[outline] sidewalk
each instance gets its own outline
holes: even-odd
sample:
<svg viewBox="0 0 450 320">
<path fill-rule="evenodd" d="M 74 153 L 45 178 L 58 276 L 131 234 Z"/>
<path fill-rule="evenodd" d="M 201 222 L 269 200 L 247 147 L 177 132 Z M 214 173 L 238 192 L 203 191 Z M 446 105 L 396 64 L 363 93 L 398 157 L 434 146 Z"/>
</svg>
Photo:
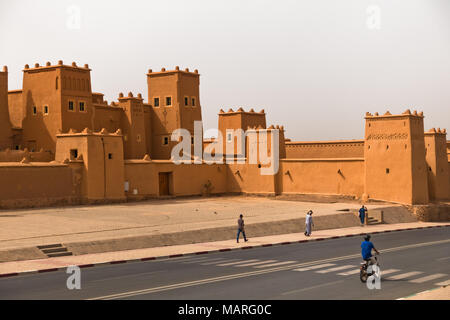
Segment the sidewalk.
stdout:
<svg viewBox="0 0 450 320">
<path fill-rule="evenodd" d="M 0 211 L 0 250 L 29 247 L 58 243 L 72 243 L 129 237 L 157 235 L 222 227 L 235 226 L 240 213 L 244 215 L 246 225 L 303 218 L 308 210 L 313 209 L 315 217 L 330 215 L 342 214 L 359 209 L 360 205 L 356 203 L 317 203 L 296 201 L 276 200 L 270 198 L 238 196 L 226 196 L 206 198 L 186 198 L 162 200 L 153 200 L 141 202 L 108 205 L 66 207 L 22 210 Z M 402 207 L 394 204 L 368 204 L 369 214 L 372 209 L 391 207 Z M 413 220 L 397 222 L 412 222 L 417 220 Z"/>
<path fill-rule="evenodd" d="M 298 242 L 315 241 L 319 241 L 331 238 L 358 236 L 362 234 L 369 233 L 373 235 L 378 233 L 421 228 L 444 227 L 450 226 L 450 223 L 437 223 L 416 222 L 412 223 L 385 224 L 370 226 L 344 228 L 328 230 L 314 231 L 311 237 L 307 237 L 302 233 L 289 234 L 251 238 L 248 243 L 236 243 L 236 239 L 203 243 L 161 247 L 92 254 L 22 261 L 6 262 L 0 264 L 0 277 L 4 277 L 13 276 L 24 273 L 43 272 L 53 271 L 73 265 L 77 265 L 81 267 L 92 267 L 96 265 L 121 263 L 177 257 L 185 255 L 192 255 L 213 253 L 213 252 L 248 249 L 259 247 L 288 244 Z"/>
<path fill-rule="evenodd" d="M 418 293 L 414 295 L 399 299 L 397 300 L 450 300 L 450 285 L 448 285 L 443 287 L 425 291 L 423 292 Z"/>
</svg>

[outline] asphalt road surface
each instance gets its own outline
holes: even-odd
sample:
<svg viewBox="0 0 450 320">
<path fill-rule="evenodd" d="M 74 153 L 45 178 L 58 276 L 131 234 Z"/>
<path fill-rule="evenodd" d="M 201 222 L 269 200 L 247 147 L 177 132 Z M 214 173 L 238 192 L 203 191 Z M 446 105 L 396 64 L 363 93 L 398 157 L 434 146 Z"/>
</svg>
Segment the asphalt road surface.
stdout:
<svg viewBox="0 0 450 320">
<path fill-rule="evenodd" d="M 380 289 L 370 289 L 359 280 L 360 248 L 362 236 L 235 251 L 144 262 L 131 262 L 122 264 L 98 266 L 81 269 L 81 289 L 67 289 L 67 280 L 71 275 L 62 270 L 54 272 L 26 275 L 9 278 L 0 279 L 0 299 L 200 299 L 204 300 L 215 299 L 274 299 L 396 299 L 426 290 L 438 287 L 450 282 L 450 227 L 419 230 L 402 231 L 373 235 L 372 240 L 375 246 L 381 253 L 379 259 L 382 277 Z"/>
</svg>

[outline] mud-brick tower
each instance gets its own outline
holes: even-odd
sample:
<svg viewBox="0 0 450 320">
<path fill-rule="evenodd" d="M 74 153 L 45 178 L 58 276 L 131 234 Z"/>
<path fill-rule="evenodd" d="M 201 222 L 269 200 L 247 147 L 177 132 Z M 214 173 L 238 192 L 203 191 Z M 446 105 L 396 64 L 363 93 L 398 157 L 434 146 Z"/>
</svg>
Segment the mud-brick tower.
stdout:
<svg viewBox="0 0 450 320">
<path fill-rule="evenodd" d="M 43 67 L 36 63 L 32 69 L 27 64 L 24 69 L 22 101 L 25 114 L 23 121 L 23 144 L 30 150 L 40 150 L 41 148 L 54 152 L 56 143 L 56 135 L 61 132 L 68 132 L 70 128 L 79 131 L 87 127 L 92 129 L 92 98 L 90 70 L 87 64 L 79 68 L 74 61 L 70 66 L 66 65 L 60 60 L 56 66 L 48 62 Z"/>
<path fill-rule="evenodd" d="M 425 133 L 426 160 L 428 168 L 428 187 L 430 200 L 445 200 L 450 199 L 449 172 L 449 168 L 446 147 L 447 142 L 446 139 L 446 130 L 436 129 L 434 128 Z"/>
<path fill-rule="evenodd" d="M 0 72 L 0 149 L 12 148 L 12 134 L 8 108 L 8 70 L 5 65 L 2 72 Z"/>
<path fill-rule="evenodd" d="M 428 194 L 427 171 L 425 156 L 423 113 L 415 111 L 412 115 L 409 109 L 402 114 L 393 116 L 389 111 L 382 115 L 366 113 L 365 134 L 365 194 L 363 198 L 379 199 L 408 204 L 426 204 L 429 200 Z"/>
<path fill-rule="evenodd" d="M 131 92 L 125 98 L 122 93 L 119 96 L 119 104 L 124 110 L 121 126 L 123 130 L 124 148 L 124 153 L 125 159 L 142 159 L 147 152 L 146 145 L 146 139 L 150 139 L 151 137 L 146 137 L 145 120 L 143 101 L 141 94 L 136 97 L 135 98 Z"/>
<path fill-rule="evenodd" d="M 103 129 L 99 132 L 93 132 L 86 127 L 82 132 L 75 132 L 71 130 L 67 133 L 57 135 L 55 160 L 64 163 L 72 163 L 80 165 L 82 174 L 81 192 L 83 200 L 89 203 L 102 202 L 105 200 L 112 201 L 122 201 L 125 199 L 124 186 L 124 161 L 122 133 L 120 129 L 113 133 L 108 133 L 106 129 Z"/>
<path fill-rule="evenodd" d="M 222 136 L 223 142 L 223 154 L 228 157 L 232 157 L 234 155 L 238 157 L 245 157 L 245 154 L 241 154 L 246 150 L 245 139 L 240 139 L 237 137 L 239 128 L 240 129 L 245 132 L 250 128 L 255 128 L 266 129 L 266 115 L 264 109 L 256 113 L 252 108 L 247 112 L 240 108 L 235 111 L 230 108 L 227 113 L 221 109 L 218 115 L 218 129 Z"/>
<path fill-rule="evenodd" d="M 173 70 L 167 71 L 163 67 L 160 72 L 154 72 L 149 70 L 147 76 L 149 105 L 151 105 L 151 111 L 152 140 L 151 144 L 152 150 L 150 156 L 153 159 L 170 159 L 172 149 L 178 142 L 172 142 L 170 138 L 173 131 L 177 129 L 185 129 L 189 131 L 193 138 L 194 132 L 194 121 L 201 121 L 202 117 L 199 90 L 199 76 L 198 69 L 191 73 L 188 68 L 183 71 L 178 67 Z M 192 156 L 194 153 L 194 146 L 192 146 Z"/>
</svg>

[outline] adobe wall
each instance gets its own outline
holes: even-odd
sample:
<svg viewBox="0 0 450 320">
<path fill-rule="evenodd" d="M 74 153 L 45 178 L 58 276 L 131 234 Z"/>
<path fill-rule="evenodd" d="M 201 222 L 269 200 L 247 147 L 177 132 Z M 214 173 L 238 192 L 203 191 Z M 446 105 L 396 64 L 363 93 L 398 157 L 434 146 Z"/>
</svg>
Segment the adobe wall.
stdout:
<svg viewBox="0 0 450 320">
<path fill-rule="evenodd" d="M 206 164 L 196 165 L 197 164 L 183 165 L 185 164 L 176 165 L 170 161 L 158 160 L 149 161 L 143 160 L 126 160 L 124 169 L 125 171 L 125 181 L 128 181 L 129 189 L 127 193 L 127 197 L 132 198 L 150 198 L 159 196 L 159 172 L 172 172 L 172 181 L 170 181 L 170 194 L 176 196 L 182 196 L 201 195 L 206 193 L 215 194 L 227 193 L 227 172 L 225 165 L 217 164 L 210 165 Z M 211 185 L 205 188 L 209 180 Z"/>
<path fill-rule="evenodd" d="M 120 107 L 115 105 L 97 104 L 93 104 L 94 114 L 94 121 L 93 131 L 100 131 L 103 127 L 109 132 L 114 132 L 119 129 L 121 125 L 121 121 L 123 114 L 123 109 Z"/>
<path fill-rule="evenodd" d="M 269 175 L 260 175 L 261 168 L 259 168 L 257 164 L 247 164 L 249 163 L 241 164 L 236 163 L 234 164 L 227 164 L 226 168 L 227 170 L 227 191 L 231 193 L 246 193 L 250 194 L 273 195 L 276 193 L 275 178 L 277 176 Z"/>
<path fill-rule="evenodd" d="M 18 128 L 22 128 L 22 122 L 25 116 L 25 111 L 22 99 L 22 90 L 15 90 L 13 91 L 9 91 L 8 94 L 8 105 L 9 115 L 12 126 Z"/>
<path fill-rule="evenodd" d="M 322 141 L 300 142 L 286 142 L 286 159 L 301 159 L 324 158 L 355 158 L 364 157 L 364 140 L 349 140 L 341 141 L 338 140 L 334 141 Z"/>
<path fill-rule="evenodd" d="M 364 158 L 342 159 L 329 159 L 285 159 L 281 160 L 278 180 L 279 186 L 279 192 L 287 194 L 308 194 L 322 194 L 345 195 L 355 196 L 360 198 L 364 192 Z"/>
<path fill-rule="evenodd" d="M 21 159 L 27 158 L 31 162 L 49 162 L 53 160 L 53 155 L 49 152 L 46 151 L 30 152 L 26 150 L 10 150 L 6 150 L 0 151 L 0 162 L 19 162 L 23 160 Z"/>
<path fill-rule="evenodd" d="M 447 142 L 447 153 L 448 161 L 450 161 L 450 143 L 448 140 Z"/>
<path fill-rule="evenodd" d="M 81 175 L 77 167 L 64 164 L 52 163 L 30 163 L 26 164 L 18 163 L 0 163 L 0 202 L 0 208 L 13 208 L 71 204 L 76 204 L 80 203 L 80 183 Z"/>
</svg>

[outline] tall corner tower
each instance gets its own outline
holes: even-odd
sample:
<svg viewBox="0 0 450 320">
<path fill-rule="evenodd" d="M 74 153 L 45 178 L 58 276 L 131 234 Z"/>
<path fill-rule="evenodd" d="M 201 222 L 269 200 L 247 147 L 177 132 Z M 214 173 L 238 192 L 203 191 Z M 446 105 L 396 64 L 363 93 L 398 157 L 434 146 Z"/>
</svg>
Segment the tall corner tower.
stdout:
<svg viewBox="0 0 450 320">
<path fill-rule="evenodd" d="M 169 159 L 171 155 L 171 151 L 173 147 L 178 142 L 173 142 L 169 139 L 173 131 L 180 128 L 188 130 L 193 137 L 194 131 L 194 121 L 201 121 L 202 117 L 199 91 L 200 75 L 197 70 L 190 72 L 188 68 L 182 72 L 178 66 L 176 69 L 168 71 L 164 68 L 159 72 L 154 72 L 150 69 L 147 75 L 148 91 L 148 102 L 152 110 L 152 144 L 151 158 L 156 159 Z"/>
<path fill-rule="evenodd" d="M 8 103 L 8 70 L 6 65 L 0 73 L 0 149 L 12 148 L 12 136 L 11 125 L 9 116 Z"/>
<path fill-rule="evenodd" d="M 374 199 L 379 199 L 408 204 L 424 204 L 429 203 L 424 136 L 423 113 L 412 113 L 408 110 L 401 115 L 393 115 L 387 112 L 383 115 L 366 113 L 364 156 L 365 160 L 365 196 Z"/>
<path fill-rule="evenodd" d="M 48 62 L 43 67 L 36 63 L 32 69 L 27 64 L 24 69 L 22 101 L 25 112 L 25 117 L 23 121 L 23 138 L 24 146 L 31 150 L 37 150 L 42 149 L 54 152 L 56 147 L 56 135 L 60 132 L 66 132 L 72 129 L 80 131 L 87 127 L 92 128 L 92 97 L 90 71 L 89 66 L 78 67 L 74 61 L 71 66 L 66 65 L 60 60 L 56 66 Z"/>
<path fill-rule="evenodd" d="M 124 152 L 125 159 L 142 159 L 147 152 L 147 147 L 146 140 L 151 138 L 146 136 L 143 100 L 140 94 L 136 97 L 130 92 L 127 97 L 119 96 L 119 104 L 124 110 L 121 126 L 123 130 Z"/>
<path fill-rule="evenodd" d="M 428 183 L 430 200 L 445 200 L 450 199 L 449 163 L 446 148 L 447 141 L 446 138 L 446 130 L 436 129 L 434 128 L 425 133 L 426 160 L 428 168 Z"/>
</svg>

